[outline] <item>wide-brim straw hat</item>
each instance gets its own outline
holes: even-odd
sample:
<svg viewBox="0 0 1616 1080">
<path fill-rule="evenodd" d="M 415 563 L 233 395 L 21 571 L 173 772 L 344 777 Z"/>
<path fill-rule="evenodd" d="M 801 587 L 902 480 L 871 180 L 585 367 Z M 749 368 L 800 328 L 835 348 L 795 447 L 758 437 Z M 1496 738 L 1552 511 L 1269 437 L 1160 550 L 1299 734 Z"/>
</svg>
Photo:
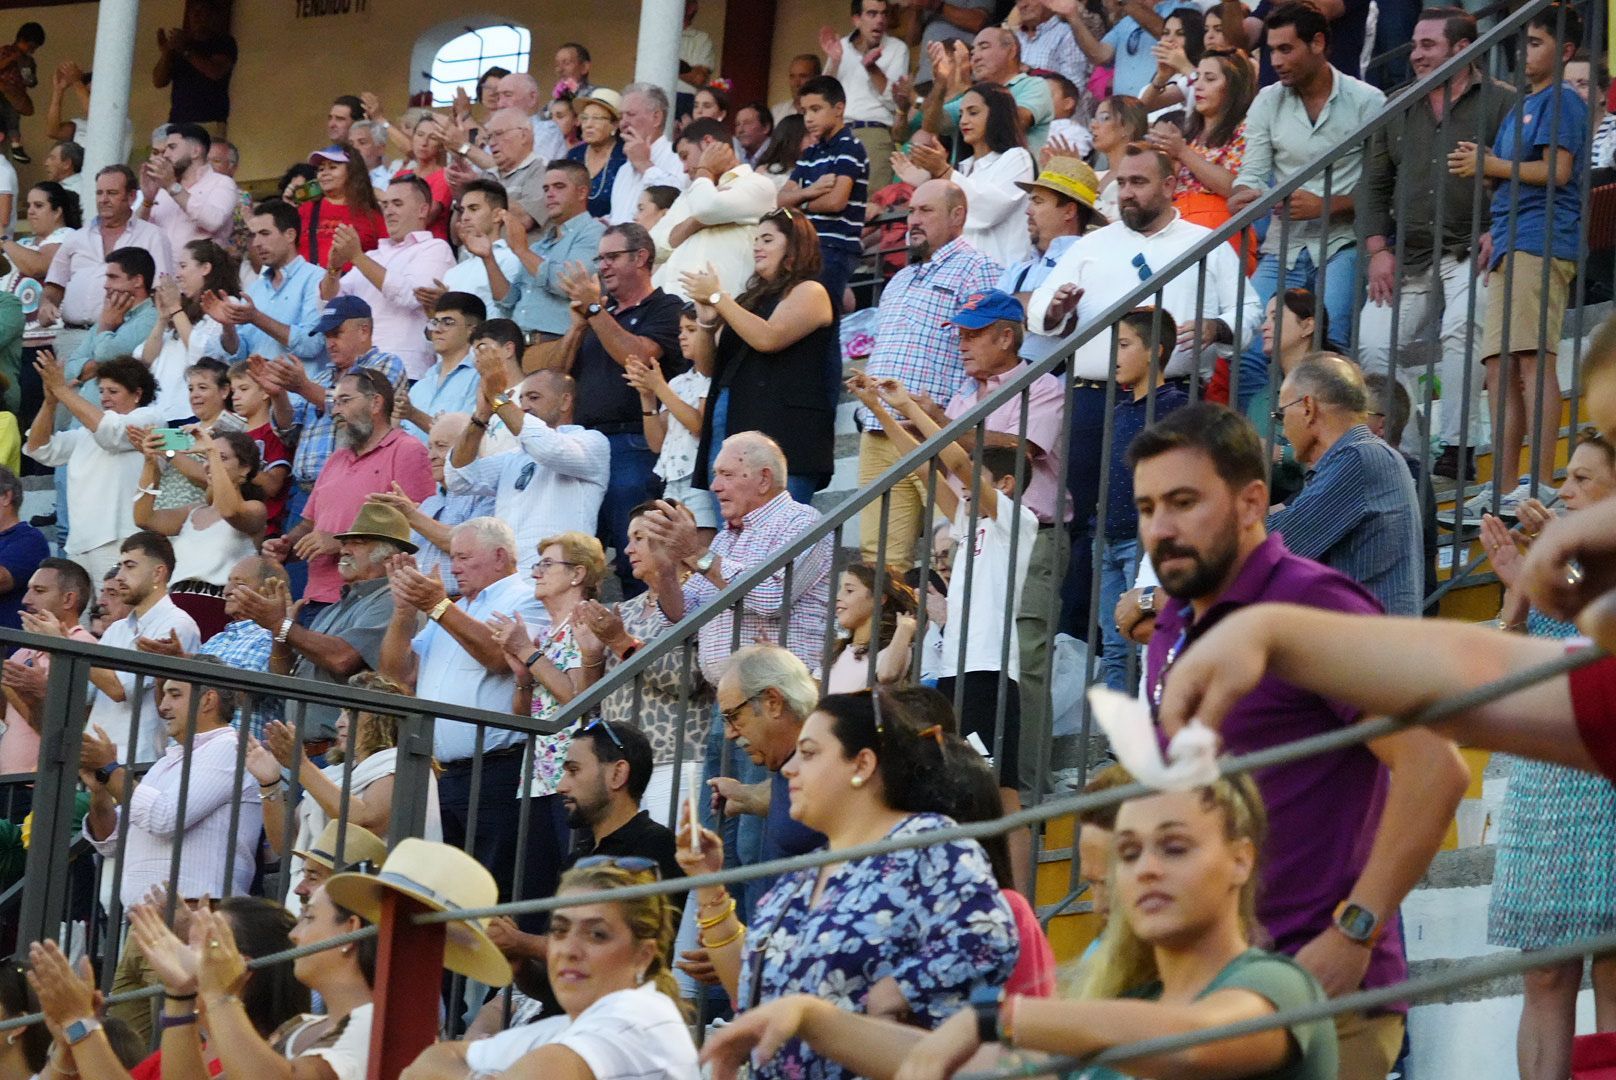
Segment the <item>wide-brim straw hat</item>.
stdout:
<svg viewBox="0 0 1616 1080">
<path fill-rule="evenodd" d="M 587 103 L 595 103 L 606 109 L 611 113 L 614 120 L 620 120 L 622 113 L 622 96 L 618 91 L 603 87 L 596 87 L 588 95 L 576 98 L 574 104 L 580 111 Z"/>
<path fill-rule="evenodd" d="M 1096 208 L 1100 181 L 1091 166 L 1076 157 L 1057 156 L 1050 159 L 1033 181 L 1027 182 L 1016 181 L 1016 186 L 1029 193 L 1035 188 L 1042 188 L 1075 200 L 1085 207 L 1095 217 L 1104 222 L 1106 217 Z"/>
<path fill-rule="evenodd" d="M 343 833 L 342 858 L 344 868 L 366 863 L 378 866 L 385 860 L 387 852 L 385 842 L 365 828 L 349 823 Z M 332 869 L 336 869 L 339 828 L 339 820 L 331 819 L 319 836 L 305 849 L 294 849 L 293 854 L 305 860 Z"/>
</svg>

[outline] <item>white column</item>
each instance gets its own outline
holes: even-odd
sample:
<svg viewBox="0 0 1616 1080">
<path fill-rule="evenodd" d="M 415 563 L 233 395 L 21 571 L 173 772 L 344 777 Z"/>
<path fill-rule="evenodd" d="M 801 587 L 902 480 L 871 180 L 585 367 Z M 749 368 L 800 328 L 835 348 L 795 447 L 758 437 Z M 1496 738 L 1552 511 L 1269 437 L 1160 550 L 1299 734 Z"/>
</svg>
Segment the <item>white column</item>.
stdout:
<svg viewBox="0 0 1616 1080">
<path fill-rule="evenodd" d="M 679 54 L 683 28 L 684 0 L 642 0 L 634 81 L 652 83 L 664 89 L 671 105 L 676 97 L 679 72 Z M 673 118 L 671 108 L 666 132 L 671 134 Z"/>
<path fill-rule="evenodd" d="M 124 163 L 123 140 L 125 120 L 129 116 L 131 77 L 137 27 L 138 0 L 100 0 L 93 63 L 93 80 L 88 130 L 85 142 L 84 174 L 93 178 L 100 169 L 111 164 Z"/>
</svg>

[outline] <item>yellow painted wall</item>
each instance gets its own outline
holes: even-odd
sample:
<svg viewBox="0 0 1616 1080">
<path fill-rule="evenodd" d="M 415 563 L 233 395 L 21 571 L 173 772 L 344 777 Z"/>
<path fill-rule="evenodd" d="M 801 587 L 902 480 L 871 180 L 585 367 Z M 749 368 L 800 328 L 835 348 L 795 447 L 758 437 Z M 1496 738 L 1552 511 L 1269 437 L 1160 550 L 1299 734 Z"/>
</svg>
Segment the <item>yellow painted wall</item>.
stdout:
<svg viewBox="0 0 1616 1080">
<path fill-rule="evenodd" d="M 242 180 L 274 177 L 322 143 L 324 119 L 330 99 L 342 94 L 374 89 L 397 115 L 407 99 L 411 48 L 420 34 L 441 23 L 486 15 L 521 23 L 533 31 L 537 78 L 548 89 L 555 46 L 572 39 L 586 43 L 594 58 L 593 75 L 602 84 L 620 86 L 632 79 L 640 5 L 639 0 L 484 0 L 471 7 L 423 0 L 367 0 L 364 13 L 296 19 L 292 0 L 236 0 L 233 31 L 242 52 L 232 83 L 231 137 L 243 149 Z M 24 141 L 38 162 L 48 148 L 40 131 L 52 72 L 61 59 L 75 59 L 88 69 L 92 63 L 97 6 L 92 3 L 7 9 L 0 33 L 9 42 L 13 28 L 30 19 L 44 25 L 48 41 L 39 54 L 41 86 L 34 91 L 37 115 L 23 120 Z M 151 87 L 150 74 L 158 58 L 156 29 L 179 24 L 184 0 L 141 0 L 131 103 L 137 153 L 145 146 L 150 130 L 167 119 L 168 91 Z M 722 49 L 724 0 L 705 0 L 696 21 Z M 37 166 L 19 169 L 25 185 L 39 178 Z"/>
<path fill-rule="evenodd" d="M 772 104 L 788 97 L 787 71 L 790 59 L 799 53 L 818 52 L 818 32 L 821 27 L 828 25 L 836 29 L 839 35 L 847 33 L 850 28 L 849 6 L 846 0 L 777 0 L 776 24 L 771 57 L 771 75 L 769 100 Z"/>
</svg>

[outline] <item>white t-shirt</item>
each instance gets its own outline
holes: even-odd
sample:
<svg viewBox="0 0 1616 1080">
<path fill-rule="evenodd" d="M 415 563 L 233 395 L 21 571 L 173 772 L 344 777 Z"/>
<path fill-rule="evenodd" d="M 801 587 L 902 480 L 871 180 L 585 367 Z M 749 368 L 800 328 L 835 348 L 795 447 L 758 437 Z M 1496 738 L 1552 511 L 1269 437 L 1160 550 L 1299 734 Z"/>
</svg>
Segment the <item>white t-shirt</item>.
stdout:
<svg viewBox="0 0 1616 1080">
<path fill-rule="evenodd" d="M 9 194 L 12 198 L 11 210 L 7 220 L 2 223 L 6 236 L 14 235 L 19 205 L 19 181 L 17 173 L 9 158 L 0 157 L 0 195 Z"/>
<path fill-rule="evenodd" d="M 961 547 L 954 553 L 948 598 L 948 618 L 944 629 L 940 676 L 957 675 L 961 627 L 966 627 L 965 671 L 1000 671 L 1005 636 L 1014 630 L 1006 625 L 1006 601 L 1014 589 L 1013 613 L 1019 612 L 1022 590 L 1038 528 L 1037 516 L 1026 506 L 1021 506 L 1014 573 L 1010 563 L 1013 502 L 1001 493 L 997 499 L 997 517 L 978 516 L 973 557 Z M 963 499 L 951 529 L 956 537 L 968 536 L 971 507 Z M 1019 681 L 1019 651 L 1012 640 L 1008 658 L 1008 676 Z M 967 626 L 965 575 L 968 562 L 970 566 L 970 608 Z"/>
<path fill-rule="evenodd" d="M 669 482 L 688 479 L 693 475 L 698 447 L 698 437 L 668 411 L 666 417 L 666 431 L 658 460 L 653 470 L 656 475 Z M 669 381 L 669 386 L 680 401 L 700 411 L 702 401 L 709 394 L 711 379 L 692 368 Z"/>
<path fill-rule="evenodd" d="M 562 1045 L 582 1058 L 597 1080 L 640 1080 L 645 1077 L 661 1077 L 670 1080 L 698 1080 L 700 1074 L 696 1050 L 687 1026 L 674 1001 L 649 983 L 639 987 L 606 994 L 573 1020 L 561 1015 L 519 1027 L 467 1044 L 467 1065 L 474 1071 L 503 1072 L 532 1050 L 547 1045 Z"/>
</svg>

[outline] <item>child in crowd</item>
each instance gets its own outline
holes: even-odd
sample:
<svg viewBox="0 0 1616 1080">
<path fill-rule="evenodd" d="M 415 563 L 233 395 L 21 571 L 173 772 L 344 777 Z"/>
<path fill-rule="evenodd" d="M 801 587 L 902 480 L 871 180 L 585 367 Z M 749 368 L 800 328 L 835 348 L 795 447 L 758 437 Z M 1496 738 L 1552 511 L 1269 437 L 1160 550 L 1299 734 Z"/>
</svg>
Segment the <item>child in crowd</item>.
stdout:
<svg viewBox="0 0 1616 1080">
<path fill-rule="evenodd" d="M 664 185 L 650 185 L 643 190 L 636 205 L 635 223 L 640 225 L 648 231 L 653 230 L 677 199 L 680 193 L 677 188 Z"/>
<path fill-rule="evenodd" d="M 1103 650 L 1099 669 L 1107 687 L 1129 694 L 1133 689 L 1126 662 L 1132 647 L 1109 616 L 1121 595 L 1133 587 L 1139 564 L 1138 517 L 1134 502 L 1132 472 L 1125 459 L 1130 442 L 1147 424 L 1188 403 L 1184 389 L 1162 383 L 1162 372 L 1177 343 L 1177 323 L 1167 311 L 1146 306 L 1126 314 L 1118 325 L 1116 373 L 1117 389 L 1109 465 L 1099 608 Z"/>
<path fill-rule="evenodd" d="M 822 261 L 820 280 L 838 309 L 862 251 L 861 235 L 866 215 L 869 164 L 866 150 L 845 122 L 846 96 L 841 83 L 827 75 L 810 80 L 798 95 L 806 130 L 815 142 L 803 151 L 789 180 L 779 192 L 779 207 L 803 211 L 818 233 Z"/>
<path fill-rule="evenodd" d="M 1055 73 L 1046 73 L 1044 77 L 1052 98 L 1054 117 L 1050 124 L 1046 147 L 1059 138 L 1058 146 L 1063 144 L 1076 152 L 1076 156 L 1087 159 L 1093 148 L 1093 141 L 1085 118 L 1078 113 L 1083 100 L 1079 88 L 1066 76 Z"/>
<path fill-rule="evenodd" d="M 1019 651 L 1014 642 L 1014 624 L 1039 524 L 1034 511 L 1014 501 L 1027 466 L 1025 449 L 1014 446 L 982 446 L 979 478 L 970 454 L 952 441 L 938 455 L 943 472 L 968 494 L 960 497 L 950 483 L 935 484 L 937 508 L 953 519 L 953 535 L 971 539 L 975 552 L 962 546 L 953 558 L 938 689 L 951 700 L 961 700 L 960 729 L 962 736 L 976 735 L 997 764 L 1001 797 L 1006 814 L 1020 810 L 1019 743 Z M 902 454 L 920 444 L 910 426 L 925 440 L 942 430 L 896 379 L 873 381 L 861 373 L 849 380 L 849 387 L 875 415 Z M 1020 829 L 1009 838 L 1017 890 L 1030 895 L 1032 876 L 1030 834 Z M 1007 677 L 1002 731 L 997 730 L 1000 671 Z M 895 419 L 882 400 L 900 415 Z"/>
<path fill-rule="evenodd" d="M 0 48 L 0 128 L 9 142 L 11 159 L 20 164 L 29 164 L 32 159 L 23 146 L 20 124 L 21 115 L 33 115 L 34 107 L 28 91 L 38 85 L 36 64 L 33 54 L 44 44 L 46 37 L 43 27 L 38 22 L 27 22 L 20 27 L 12 44 Z"/>
<path fill-rule="evenodd" d="M 259 447 L 261 463 L 254 482 L 262 493 L 267 510 L 266 538 L 280 535 L 285 525 L 285 513 L 289 495 L 292 455 L 274 428 L 270 410 L 270 399 L 250 372 L 249 363 L 244 360 L 231 365 L 228 371 L 234 413 L 246 424 L 245 432 Z"/>
<path fill-rule="evenodd" d="M 686 303 L 680 315 L 679 341 L 681 350 L 691 367 L 668 381 L 658 364 L 634 355 L 628 356 L 624 379 L 640 393 L 643 431 L 651 449 L 660 453 L 653 471 L 664 480 L 664 497 L 680 501 L 692 511 L 705 544 L 715 534 L 718 524 L 716 504 L 710 493 L 696 489 L 692 481 L 707 396 L 711 385 L 711 360 L 692 359 L 691 342 L 698 331 L 696 308 Z"/>
</svg>

